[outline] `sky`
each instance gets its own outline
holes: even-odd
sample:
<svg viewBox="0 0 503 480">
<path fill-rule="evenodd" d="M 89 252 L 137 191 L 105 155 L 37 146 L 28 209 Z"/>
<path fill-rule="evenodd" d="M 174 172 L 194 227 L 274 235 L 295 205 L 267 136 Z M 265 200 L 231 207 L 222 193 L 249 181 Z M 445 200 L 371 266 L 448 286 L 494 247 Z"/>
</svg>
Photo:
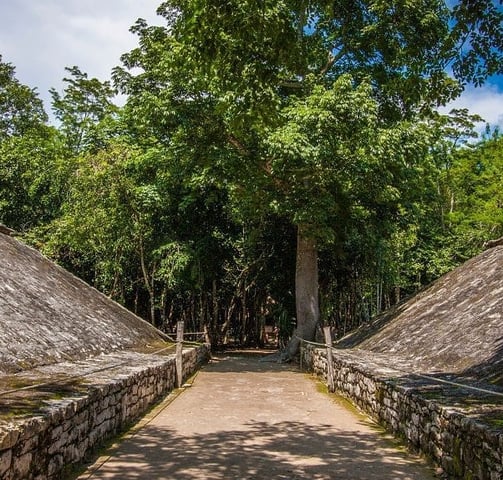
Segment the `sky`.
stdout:
<svg viewBox="0 0 503 480">
<path fill-rule="evenodd" d="M 77 66 L 91 78 L 95 77 L 103 81 L 110 79 L 112 68 L 121 64 L 120 56 L 137 46 L 137 36 L 129 32 L 129 28 L 140 18 L 146 19 L 149 24 L 162 24 L 162 18 L 156 15 L 156 10 L 162 0 L 0 0 L 0 52 L 3 62 L 11 63 L 15 68 L 15 76 L 22 83 L 36 89 L 45 104 L 46 110 L 50 114 L 50 87 L 62 92 L 63 86 L 63 77 L 68 76 L 65 67 Z"/>
<path fill-rule="evenodd" d="M 76 65 L 91 77 L 109 81 L 112 68 L 120 64 L 120 56 L 137 45 L 137 37 L 128 31 L 137 18 L 143 18 L 152 24 L 162 24 L 162 19 L 154 13 L 162 0 L 0 0 L 0 53 L 5 61 L 15 66 L 17 79 L 22 83 L 36 89 L 45 104 L 47 112 L 50 113 L 50 96 L 48 92 L 52 86 L 61 92 L 63 85 L 62 80 L 66 73 L 64 68 Z M 477 113 L 493 126 L 498 125 L 503 131 L 503 75 L 489 81 L 482 87 L 467 87 L 463 95 L 447 108 L 468 108 L 471 113 Z"/>
</svg>

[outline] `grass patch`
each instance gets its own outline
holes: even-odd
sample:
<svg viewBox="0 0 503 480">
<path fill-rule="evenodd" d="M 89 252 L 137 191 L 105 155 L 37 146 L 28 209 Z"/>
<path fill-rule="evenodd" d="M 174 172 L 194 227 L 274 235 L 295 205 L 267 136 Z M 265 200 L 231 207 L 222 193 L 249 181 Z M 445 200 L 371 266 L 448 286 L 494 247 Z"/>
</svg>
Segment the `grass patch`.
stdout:
<svg viewBox="0 0 503 480">
<path fill-rule="evenodd" d="M 161 340 L 159 341 L 153 342 L 145 345 L 132 347 L 130 350 L 136 352 L 136 353 L 149 354 L 169 355 L 175 352 L 176 347 L 176 343 L 170 342 L 166 342 Z"/>
<path fill-rule="evenodd" d="M 50 401 L 61 400 L 67 397 L 85 394 L 89 390 L 83 378 L 68 378 L 60 375 L 52 378 L 42 378 L 14 377 L 15 376 L 3 377 L 0 381 L 1 391 L 5 392 L 2 396 L 0 393 L 0 420 L 6 420 L 11 421 L 16 418 L 21 418 L 29 416 L 39 415 L 44 413 L 44 409 Z"/>
<path fill-rule="evenodd" d="M 486 420 L 488 423 L 490 425 L 499 429 L 503 430 L 503 418 L 490 418 Z"/>
<path fill-rule="evenodd" d="M 369 415 L 361 410 L 356 404 L 346 397 L 338 393 L 329 392 L 327 385 L 316 376 L 310 374 L 310 376 L 316 383 L 316 390 L 326 395 L 335 403 L 356 417 L 358 421 L 372 429 L 388 446 L 401 454 L 406 455 L 417 454 L 408 449 L 406 438 L 397 434 L 395 435 L 388 432 L 384 427 L 379 424 Z M 429 463 L 423 459 L 427 465 Z"/>
<path fill-rule="evenodd" d="M 338 393 L 330 392 L 327 385 L 318 377 L 314 375 L 307 375 L 315 382 L 317 391 L 324 394 L 329 396 L 332 401 L 345 409 L 349 411 L 354 415 L 361 421 L 371 424 L 375 424 L 375 422 L 366 414 L 359 409 L 352 401 Z"/>
</svg>

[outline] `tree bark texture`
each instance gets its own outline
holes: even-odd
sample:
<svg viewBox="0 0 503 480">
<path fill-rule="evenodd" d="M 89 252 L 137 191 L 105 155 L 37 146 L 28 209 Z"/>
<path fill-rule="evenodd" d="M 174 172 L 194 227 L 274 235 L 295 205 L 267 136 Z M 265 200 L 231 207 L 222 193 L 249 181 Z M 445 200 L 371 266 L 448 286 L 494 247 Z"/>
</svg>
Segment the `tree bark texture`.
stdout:
<svg viewBox="0 0 503 480">
<path fill-rule="evenodd" d="M 297 325 L 294 335 L 288 346 L 288 354 L 290 358 L 297 354 L 301 340 L 295 337 L 311 341 L 315 338 L 316 327 L 319 321 L 318 266 L 318 253 L 315 239 L 308 235 L 308 231 L 305 225 L 299 225 L 297 233 L 296 274 L 296 307 Z"/>
</svg>

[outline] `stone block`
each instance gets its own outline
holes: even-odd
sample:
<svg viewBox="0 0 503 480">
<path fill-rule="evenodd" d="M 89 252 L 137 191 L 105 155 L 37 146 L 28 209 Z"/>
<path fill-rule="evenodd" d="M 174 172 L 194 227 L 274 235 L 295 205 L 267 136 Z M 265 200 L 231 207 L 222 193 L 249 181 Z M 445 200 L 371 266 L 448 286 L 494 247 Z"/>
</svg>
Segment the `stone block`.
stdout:
<svg viewBox="0 0 503 480">
<path fill-rule="evenodd" d="M 78 397 L 75 401 L 76 405 L 75 404 L 76 413 L 83 411 L 86 411 L 90 401 L 89 395 L 85 395 L 85 396 Z"/>
<path fill-rule="evenodd" d="M 79 452 L 79 457 L 83 459 L 86 453 L 89 448 L 89 440 L 86 436 L 81 442 L 77 444 L 77 448 Z"/>
<path fill-rule="evenodd" d="M 48 419 L 44 417 L 38 416 L 40 417 L 35 417 L 31 418 L 23 423 L 22 428 L 22 433 L 20 437 L 20 442 L 25 440 L 41 433 L 47 429 L 50 423 Z"/>
<path fill-rule="evenodd" d="M 63 455 L 59 454 L 54 456 L 50 459 L 48 466 L 48 472 L 47 472 L 49 477 L 55 476 L 63 469 L 64 463 Z"/>
<path fill-rule="evenodd" d="M 51 401 L 46 410 L 46 417 L 50 425 L 58 425 L 62 422 L 64 414 L 61 410 L 56 407 L 58 406 L 53 406 Z"/>
<path fill-rule="evenodd" d="M 58 441 L 58 440 L 61 436 L 63 433 L 63 425 L 59 425 L 52 430 L 51 435 L 51 440 L 54 441 Z"/>
<path fill-rule="evenodd" d="M 37 435 L 28 439 L 22 443 L 20 445 L 21 449 L 20 454 L 25 454 L 32 451 L 36 450 L 39 444 L 39 436 Z"/>
<path fill-rule="evenodd" d="M 114 410 L 113 408 L 108 408 L 104 410 L 96 417 L 94 424 L 96 425 L 100 425 L 104 422 L 108 420 L 113 416 Z"/>
<path fill-rule="evenodd" d="M 0 476 L 2 476 L 10 469 L 12 460 L 12 451 L 11 449 L 7 449 L 0 452 Z"/>
<path fill-rule="evenodd" d="M 65 419 L 69 419 L 73 417 L 76 413 L 77 411 L 77 407 L 76 403 L 72 400 L 68 400 L 67 403 L 65 410 Z"/>
<path fill-rule="evenodd" d="M 59 437 L 53 437 L 53 442 L 48 448 L 48 453 L 51 455 L 56 453 L 60 451 L 66 446 L 68 445 L 69 441 L 69 435 L 68 431 L 64 432 L 62 431 Z"/>
<path fill-rule="evenodd" d="M 454 450 L 453 449 L 453 442 L 454 438 L 452 434 L 445 430 L 444 430 L 440 432 L 440 440 L 444 449 L 450 451 Z"/>
<path fill-rule="evenodd" d="M 82 410 L 75 416 L 74 420 L 73 425 L 76 425 L 87 424 L 89 419 L 89 411 L 87 410 Z"/>
<path fill-rule="evenodd" d="M 0 431 L 0 451 L 12 448 L 16 443 L 20 437 L 20 432 L 19 427 L 15 426 L 8 426 L 6 429 L 2 428 Z"/>
<path fill-rule="evenodd" d="M 14 457 L 12 461 L 12 466 L 13 474 L 14 478 L 19 479 L 24 479 L 28 478 L 28 473 L 29 475 L 32 460 L 33 456 L 31 452 L 25 454 L 18 457 Z"/>
</svg>

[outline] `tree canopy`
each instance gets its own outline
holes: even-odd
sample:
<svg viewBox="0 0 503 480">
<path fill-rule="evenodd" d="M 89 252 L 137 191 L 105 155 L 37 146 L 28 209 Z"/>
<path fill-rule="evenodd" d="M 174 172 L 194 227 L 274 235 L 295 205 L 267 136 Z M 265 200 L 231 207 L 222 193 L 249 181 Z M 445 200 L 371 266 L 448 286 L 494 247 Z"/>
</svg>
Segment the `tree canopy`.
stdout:
<svg viewBox="0 0 503 480">
<path fill-rule="evenodd" d="M 493 49 L 486 35 L 486 48 L 475 51 L 475 41 L 487 25 L 476 31 L 469 13 L 459 6 L 450 11 L 443 2 L 343 2 L 263 1 L 258 4 L 244 0 L 223 1 L 165 1 L 158 10 L 166 21 L 166 27 L 150 27 L 141 20 L 132 28 L 141 41 L 139 47 L 122 58 L 127 69 L 138 68 L 143 72 L 135 76 L 122 69 L 116 69 L 114 78 L 130 99 L 126 108 L 145 119 L 146 126 L 167 148 L 190 155 L 197 171 L 217 170 L 219 176 L 225 178 L 238 209 L 269 211 L 289 219 L 298 229 L 297 288 L 297 324 L 300 335 L 312 340 L 318 319 L 316 276 L 318 246 L 335 241 L 342 245 L 355 217 L 366 216 L 385 239 L 396 230 L 391 219 L 398 225 L 415 189 L 414 180 L 423 163 L 431 160 L 428 147 L 434 140 L 427 125 L 433 108 L 458 95 L 462 85 L 444 71 L 450 61 L 460 81 L 473 79 L 475 72 L 468 67 L 469 62 L 483 64 L 487 75 L 492 72 Z M 467 39 L 460 34 L 463 23 L 471 34 L 473 56 L 455 54 L 455 49 Z"/>
<path fill-rule="evenodd" d="M 320 323 L 336 325 L 342 334 L 472 255 L 502 230 L 500 192 L 501 142 L 497 131 L 478 144 L 459 141 L 470 136 L 475 118 L 464 110 L 441 116 L 436 109 L 458 95 L 467 83 L 481 84 L 490 74 L 501 73 L 501 8 L 486 0 L 460 1 L 451 6 L 437 0 L 387 2 L 379 0 L 329 2 L 298 0 L 169 0 L 158 8 L 165 25 L 152 27 L 140 18 L 132 28 L 139 42 L 114 71 L 112 83 L 91 78 L 77 67 L 69 68 L 62 93 L 52 89 L 53 110 L 61 125 L 51 128 L 36 92 L 18 83 L 11 65 L 0 63 L 0 103 L 3 113 L 0 134 L 0 221 L 27 233 L 29 239 L 58 261 L 161 328 L 169 329 L 177 318 L 184 318 L 194 330 L 204 329 L 215 344 L 235 338 L 242 342 L 261 343 L 264 323 L 280 325 L 282 340 L 293 334 L 312 340 Z M 120 109 L 112 103 L 116 88 L 128 97 Z M 290 343 L 289 356 L 295 353 L 296 343 Z"/>
<path fill-rule="evenodd" d="M 0 57 L 0 141 L 15 135 L 21 135 L 44 124 L 47 120 L 47 116 L 44 110 L 42 101 L 38 97 L 36 91 L 20 83 L 15 76 L 15 69 L 13 65 L 3 62 L 1 54 Z"/>
</svg>

